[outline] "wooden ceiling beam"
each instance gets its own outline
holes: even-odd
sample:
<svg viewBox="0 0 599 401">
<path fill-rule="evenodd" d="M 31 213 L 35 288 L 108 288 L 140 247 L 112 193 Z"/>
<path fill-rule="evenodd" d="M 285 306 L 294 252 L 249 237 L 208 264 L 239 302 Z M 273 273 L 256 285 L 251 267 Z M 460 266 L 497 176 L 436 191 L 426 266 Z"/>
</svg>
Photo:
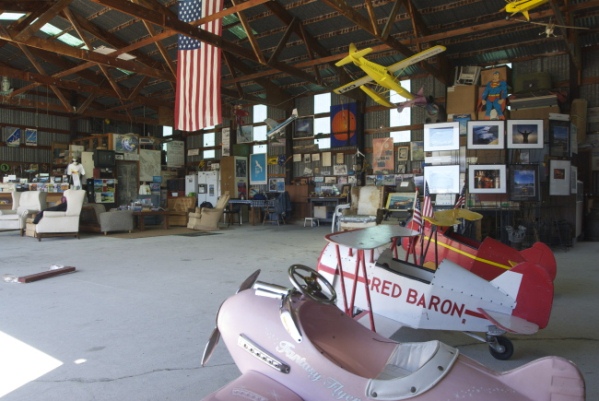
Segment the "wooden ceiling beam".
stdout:
<svg viewBox="0 0 599 401">
<path fill-rule="evenodd" d="M 59 0 L 51 4 L 50 7 L 41 15 L 40 15 L 33 21 L 25 27 L 20 32 L 16 34 L 14 38 L 17 42 L 21 42 L 21 43 L 26 41 L 43 27 L 47 23 L 51 20 L 73 1 L 71 0 Z"/>
</svg>

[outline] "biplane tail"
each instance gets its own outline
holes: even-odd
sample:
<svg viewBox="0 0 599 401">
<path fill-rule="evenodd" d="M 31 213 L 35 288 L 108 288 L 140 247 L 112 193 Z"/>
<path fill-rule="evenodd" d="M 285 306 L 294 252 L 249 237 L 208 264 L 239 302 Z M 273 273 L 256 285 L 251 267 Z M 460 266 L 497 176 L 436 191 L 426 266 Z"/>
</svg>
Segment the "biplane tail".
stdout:
<svg viewBox="0 0 599 401">
<path fill-rule="evenodd" d="M 335 66 L 339 67 L 351 63 L 353 63 L 367 55 L 372 52 L 372 48 L 368 48 L 358 51 L 355 44 L 351 43 L 349 47 L 349 55 L 345 57 L 336 63 L 335 62 Z"/>
<path fill-rule="evenodd" d="M 529 248 L 520 251 L 521 254 L 526 261 L 532 262 L 537 264 L 543 267 L 548 273 L 552 280 L 555 280 L 557 272 L 556 273 L 557 265 L 556 260 L 554 254 L 549 247 L 545 244 L 541 242 L 536 242 Z"/>
<path fill-rule="evenodd" d="M 511 315 L 537 325 L 541 330 L 547 326 L 550 316 L 552 308 L 554 293 L 553 281 L 545 270 L 538 264 L 526 261 L 509 270 L 490 282 L 495 286 L 515 298 L 516 302 L 516 306 Z M 520 284 L 517 288 L 517 294 L 513 293 L 515 288 L 514 284 L 514 274 L 521 274 Z"/>
</svg>

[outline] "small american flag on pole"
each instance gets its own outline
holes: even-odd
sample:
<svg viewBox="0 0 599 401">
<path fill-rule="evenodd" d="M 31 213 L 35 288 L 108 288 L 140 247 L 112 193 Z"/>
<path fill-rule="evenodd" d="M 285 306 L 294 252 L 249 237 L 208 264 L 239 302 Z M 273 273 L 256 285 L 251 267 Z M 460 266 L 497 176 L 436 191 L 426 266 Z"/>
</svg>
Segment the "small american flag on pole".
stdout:
<svg viewBox="0 0 599 401">
<path fill-rule="evenodd" d="M 465 184 L 464 186 L 463 184 L 462 189 L 456 202 L 454 206 L 455 209 L 461 208 L 465 203 Z"/>
<path fill-rule="evenodd" d="M 178 35 L 178 50 L 177 83 L 175 105 L 175 129 L 186 131 L 194 131 L 222 123 L 221 102 L 221 53 L 219 48 L 184 35 Z M 184 22 L 192 22 L 221 11 L 223 7 L 224 0 L 180 0 L 178 18 Z M 201 26 L 202 29 L 220 36 L 222 32 L 222 19 L 216 19 Z"/>
<path fill-rule="evenodd" d="M 428 182 L 425 181 L 424 198 L 424 202 L 422 212 L 423 217 L 433 217 L 433 211 L 431 199 L 429 189 Z"/>
</svg>

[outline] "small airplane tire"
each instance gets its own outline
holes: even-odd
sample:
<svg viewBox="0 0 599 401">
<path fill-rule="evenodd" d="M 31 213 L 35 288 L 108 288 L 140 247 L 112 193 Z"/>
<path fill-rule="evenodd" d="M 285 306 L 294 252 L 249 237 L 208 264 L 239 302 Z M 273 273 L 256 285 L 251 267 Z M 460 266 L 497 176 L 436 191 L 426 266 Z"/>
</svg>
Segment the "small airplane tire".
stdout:
<svg viewBox="0 0 599 401">
<path fill-rule="evenodd" d="M 501 346 L 499 347 L 503 349 L 502 353 L 494 348 L 494 345 L 489 345 L 489 350 L 491 354 L 495 359 L 502 360 L 507 360 L 511 358 L 513 354 L 514 350 L 513 343 L 508 338 L 501 336 L 497 336 L 499 337 L 495 337 L 496 341 L 496 345 Z"/>
</svg>

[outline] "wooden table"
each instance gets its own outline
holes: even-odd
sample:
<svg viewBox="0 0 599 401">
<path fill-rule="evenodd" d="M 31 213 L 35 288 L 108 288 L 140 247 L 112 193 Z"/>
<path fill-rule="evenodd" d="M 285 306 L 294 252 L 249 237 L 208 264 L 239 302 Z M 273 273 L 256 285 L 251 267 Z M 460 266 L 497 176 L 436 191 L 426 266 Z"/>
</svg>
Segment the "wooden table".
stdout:
<svg viewBox="0 0 599 401">
<path fill-rule="evenodd" d="M 138 230 L 143 231 L 145 228 L 145 217 L 154 216 L 162 216 L 163 222 L 163 229 L 169 229 L 169 224 L 168 220 L 169 216 L 169 212 L 162 210 L 144 210 L 142 211 L 132 211 L 132 215 L 136 217 L 137 221 Z"/>
</svg>

